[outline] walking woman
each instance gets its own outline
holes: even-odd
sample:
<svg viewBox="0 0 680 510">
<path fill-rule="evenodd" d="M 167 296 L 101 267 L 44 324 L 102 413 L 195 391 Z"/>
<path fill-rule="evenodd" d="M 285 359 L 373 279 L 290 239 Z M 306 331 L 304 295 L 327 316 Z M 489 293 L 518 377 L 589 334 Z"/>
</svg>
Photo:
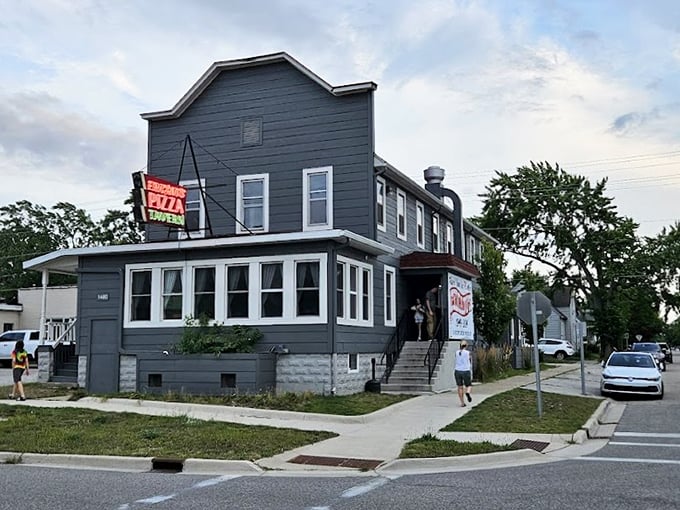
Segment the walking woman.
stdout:
<svg viewBox="0 0 680 510">
<path fill-rule="evenodd" d="M 470 352 L 466 350 L 467 343 L 464 339 L 460 343 L 460 347 L 456 354 L 454 372 L 454 376 L 457 387 L 458 396 L 462 407 L 466 407 L 465 397 L 469 403 L 472 401 L 471 391 L 472 387 L 472 364 Z"/>
<path fill-rule="evenodd" d="M 28 354 L 25 349 L 23 340 L 16 341 L 15 348 L 11 354 L 13 374 L 13 379 L 14 383 L 12 392 L 9 396 L 10 399 L 25 401 L 26 399 L 22 382 L 22 377 L 24 373 L 29 376 L 29 369 Z"/>
</svg>

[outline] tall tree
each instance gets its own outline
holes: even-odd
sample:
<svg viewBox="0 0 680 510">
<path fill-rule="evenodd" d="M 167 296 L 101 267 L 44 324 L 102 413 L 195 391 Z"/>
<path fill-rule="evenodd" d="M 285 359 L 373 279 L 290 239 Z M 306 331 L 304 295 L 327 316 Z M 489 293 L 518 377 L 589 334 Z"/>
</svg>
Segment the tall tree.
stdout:
<svg viewBox="0 0 680 510">
<path fill-rule="evenodd" d="M 0 299 L 9 302 L 16 302 L 18 288 L 41 285 L 41 275 L 34 271 L 23 271 L 23 261 L 63 248 L 71 248 L 127 242 L 135 243 L 141 240 L 140 230 L 131 220 L 131 214 L 120 211 L 110 211 L 98 222 L 94 222 L 87 212 L 69 203 L 61 202 L 48 209 L 41 205 L 34 204 L 28 201 L 20 201 L 0 208 L 0 240 L 4 250 L 0 257 Z M 74 283 L 74 278 L 55 274 L 50 280 L 52 284 Z"/>
<path fill-rule="evenodd" d="M 484 241 L 480 261 L 479 261 L 481 276 L 478 281 L 479 288 L 474 294 L 474 315 L 475 327 L 486 341 L 492 344 L 496 344 L 502 341 L 504 335 L 508 330 L 510 322 L 515 313 L 515 299 L 510 293 L 504 270 L 506 264 L 502 252 L 498 250 L 490 243 Z"/>
<path fill-rule="evenodd" d="M 619 215 L 611 199 L 605 195 L 606 178 L 592 185 L 585 177 L 568 174 L 557 165 L 531 162 L 529 166 L 520 167 L 513 176 L 499 171 L 486 188 L 480 225 L 501 241 L 505 250 L 539 261 L 553 269 L 554 284 L 570 287 L 582 293 L 595 318 L 595 328 L 604 344 L 617 345 L 627 328 L 628 315 L 620 307 L 621 286 L 631 286 L 626 278 L 629 263 L 640 250 L 640 242 L 636 235 L 637 224 L 630 219 Z"/>
</svg>

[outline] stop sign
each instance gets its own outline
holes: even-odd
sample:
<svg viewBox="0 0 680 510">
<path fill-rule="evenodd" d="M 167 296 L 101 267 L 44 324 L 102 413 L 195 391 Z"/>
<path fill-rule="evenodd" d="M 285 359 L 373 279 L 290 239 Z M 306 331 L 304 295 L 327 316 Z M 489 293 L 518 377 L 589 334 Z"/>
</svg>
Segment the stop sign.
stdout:
<svg viewBox="0 0 680 510">
<path fill-rule="evenodd" d="M 537 325 L 542 325 L 547 321 L 552 311 L 552 305 L 550 299 L 539 291 L 529 291 L 521 294 L 517 300 L 517 316 L 526 324 L 532 324 L 531 301 L 533 296 L 535 300 L 536 313 L 536 317 L 535 317 Z"/>
</svg>

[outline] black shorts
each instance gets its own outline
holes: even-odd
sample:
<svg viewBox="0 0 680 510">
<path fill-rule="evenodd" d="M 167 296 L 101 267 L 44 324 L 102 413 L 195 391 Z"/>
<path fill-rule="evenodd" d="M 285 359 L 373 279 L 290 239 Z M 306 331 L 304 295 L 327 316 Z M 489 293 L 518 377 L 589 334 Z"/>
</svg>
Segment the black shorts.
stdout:
<svg viewBox="0 0 680 510">
<path fill-rule="evenodd" d="M 468 387 L 471 386 L 471 371 L 462 371 L 454 370 L 454 376 L 456 384 L 458 387 L 464 386 Z"/>
<path fill-rule="evenodd" d="M 14 383 L 22 382 L 21 381 L 21 379 L 23 374 L 25 370 L 24 368 L 15 368 L 17 367 L 13 368 L 13 379 Z"/>
</svg>

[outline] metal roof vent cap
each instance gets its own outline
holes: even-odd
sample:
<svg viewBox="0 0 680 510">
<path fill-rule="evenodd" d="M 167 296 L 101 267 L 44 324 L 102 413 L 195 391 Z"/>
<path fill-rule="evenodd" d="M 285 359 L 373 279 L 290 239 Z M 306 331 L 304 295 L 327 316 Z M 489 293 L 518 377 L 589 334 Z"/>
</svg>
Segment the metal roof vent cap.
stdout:
<svg viewBox="0 0 680 510">
<path fill-rule="evenodd" d="M 440 184 L 443 180 L 445 176 L 445 170 L 438 166 L 430 166 L 423 171 L 425 180 L 426 180 L 427 184 Z"/>
</svg>

